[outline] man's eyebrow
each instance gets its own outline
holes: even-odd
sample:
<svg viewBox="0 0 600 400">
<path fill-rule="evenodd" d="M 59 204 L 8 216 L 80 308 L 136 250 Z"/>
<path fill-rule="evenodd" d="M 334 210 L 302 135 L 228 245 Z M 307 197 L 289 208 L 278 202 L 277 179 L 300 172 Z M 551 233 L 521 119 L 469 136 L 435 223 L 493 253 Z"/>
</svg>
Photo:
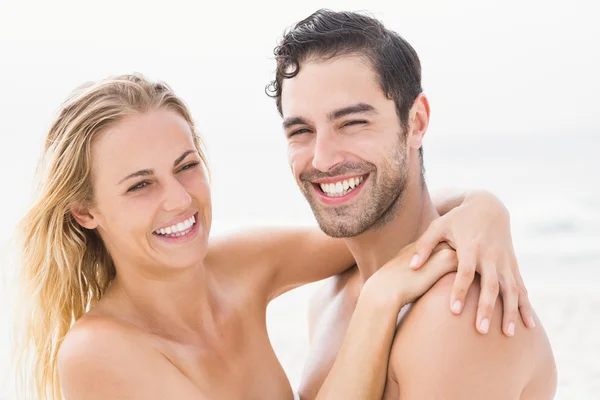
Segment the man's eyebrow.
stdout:
<svg viewBox="0 0 600 400">
<path fill-rule="evenodd" d="M 365 103 L 360 102 L 356 104 L 338 109 L 333 111 L 328 114 L 328 119 L 333 120 L 349 115 L 354 114 L 378 114 L 377 110 L 372 105 Z M 283 128 L 287 129 L 295 125 L 308 125 L 307 120 L 301 117 L 290 117 L 283 120 Z"/>
<path fill-rule="evenodd" d="M 308 123 L 304 118 L 300 117 L 290 117 L 283 120 L 283 128 L 286 129 L 290 128 L 291 126 L 298 125 L 308 125 Z"/>
<path fill-rule="evenodd" d="M 371 105 L 363 102 L 345 107 L 335 110 L 328 114 L 329 120 L 334 120 L 348 115 L 355 114 L 377 114 L 377 110 Z"/>
<path fill-rule="evenodd" d="M 153 169 L 144 169 L 135 172 L 128 175 L 120 181 L 117 185 L 119 185 L 129 179 L 141 176 L 147 176 L 155 174 Z M 189 154 L 197 152 L 197 150 L 193 149 L 192 150 L 188 150 L 186 151 L 174 161 L 173 166 L 175 167 L 183 161 Z"/>
</svg>

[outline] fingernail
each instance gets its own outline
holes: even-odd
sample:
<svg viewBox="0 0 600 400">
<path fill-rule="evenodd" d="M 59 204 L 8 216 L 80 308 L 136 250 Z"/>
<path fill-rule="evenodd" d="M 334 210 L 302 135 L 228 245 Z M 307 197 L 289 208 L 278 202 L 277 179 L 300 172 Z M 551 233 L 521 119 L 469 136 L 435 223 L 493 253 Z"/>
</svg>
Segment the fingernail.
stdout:
<svg viewBox="0 0 600 400">
<path fill-rule="evenodd" d="M 532 328 L 536 326 L 535 322 L 533 318 L 534 317 L 529 317 L 528 319 L 530 327 Z"/>
<path fill-rule="evenodd" d="M 457 300 L 458 301 L 455 301 L 451 309 L 453 313 L 458 314 L 460 313 L 462 306 L 462 305 L 461 301 Z"/>
<path fill-rule="evenodd" d="M 487 318 L 485 318 L 480 322 L 479 329 L 480 327 L 480 332 L 486 335 L 489 329 L 489 322 Z"/>
<path fill-rule="evenodd" d="M 511 324 L 510 322 L 507 329 L 507 333 L 510 335 L 508 336 L 514 336 L 515 328 L 515 324 L 511 322 Z"/>
<path fill-rule="evenodd" d="M 409 263 L 410 268 L 415 268 L 419 262 L 420 256 L 417 254 L 415 254 L 411 260 L 410 265 Z"/>
</svg>

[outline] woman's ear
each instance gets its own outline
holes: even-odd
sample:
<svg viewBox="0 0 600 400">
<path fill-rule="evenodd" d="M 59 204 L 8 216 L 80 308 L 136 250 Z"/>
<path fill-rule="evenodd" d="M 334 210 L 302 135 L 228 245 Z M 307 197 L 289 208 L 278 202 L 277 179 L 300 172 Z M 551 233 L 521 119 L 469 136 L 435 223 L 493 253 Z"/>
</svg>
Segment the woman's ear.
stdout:
<svg viewBox="0 0 600 400">
<path fill-rule="evenodd" d="M 70 207 L 71 213 L 76 221 L 83 227 L 87 229 L 95 229 L 98 225 L 97 219 L 93 216 L 88 207 L 86 207 L 80 204 L 75 204 Z"/>
</svg>

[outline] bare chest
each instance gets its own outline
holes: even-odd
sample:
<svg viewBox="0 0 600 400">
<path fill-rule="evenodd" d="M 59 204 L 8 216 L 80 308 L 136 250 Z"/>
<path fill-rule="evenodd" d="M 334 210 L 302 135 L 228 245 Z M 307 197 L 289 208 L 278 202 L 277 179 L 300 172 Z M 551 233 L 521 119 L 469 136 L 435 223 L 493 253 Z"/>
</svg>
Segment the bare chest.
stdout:
<svg viewBox="0 0 600 400">
<path fill-rule="evenodd" d="M 284 400 L 293 398 L 289 381 L 270 344 L 265 326 L 254 323 L 248 323 L 244 321 L 237 326 L 234 331 L 221 332 L 219 340 L 208 343 L 185 343 L 162 340 L 160 344 L 162 353 L 168 358 L 175 367 L 199 388 L 201 392 L 210 398 L 237 399 L 243 400 L 264 399 Z"/>
<path fill-rule="evenodd" d="M 317 294 L 311 301 L 310 324 L 310 348 L 300 384 L 300 393 L 303 398 L 311 399 L 315 397 L 330 371 L 339 352 L 357 302 L 358 296 L 356 292 L 345 289 L 332 291 L 328 288 Z"/>
<path fill-rule="evenodd" d="M 325 296 L 317 297 L 318 301 L 314 309 L 319 311 L 313 315 L 311 327 L 311 344 L 307 363 L 303 373 L 300 394 L 308 394 L 307 398 L 312 399 L 323 384 L 333 365 L 339 352 L 355 308 L 358 297 L 353 290 L 346 293 L 342 291 L 334 296 Z M 388 371 L 383 399 L 397 399 L 399 390 L 397 383 Z M 408 308 L 401 311 L 397 322 L 400 323 Z M 358 364 L 355 368 L 363 368 Z"/>
</svg>

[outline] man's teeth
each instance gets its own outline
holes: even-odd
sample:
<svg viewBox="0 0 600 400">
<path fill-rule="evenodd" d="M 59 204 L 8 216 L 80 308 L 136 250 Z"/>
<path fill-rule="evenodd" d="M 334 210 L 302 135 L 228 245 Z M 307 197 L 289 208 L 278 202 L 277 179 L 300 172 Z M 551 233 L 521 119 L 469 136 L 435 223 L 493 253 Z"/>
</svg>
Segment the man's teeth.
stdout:
<svg viewBox="0 0 600 400">
<path fill-rule="evenodd" d="M 322 191 L 326 194 L 331 197 L 338 197 L 343 196 L 350 192 L 360 185 L 363 181 L 365 177 L 362 176 L 353 178 L 333 183 L 318 184 Z"/>
<path fill-rule="evenodd" d="M 159 229 L 154 231 L 155 234 L 157 234 L 169 237 L 176 237 L 183 236 L 187 234 L 191 231 L 192 226 L 196 223 L 195 216 L 193 216 L 186 220 L 175 225 Z"/>
</svg>

